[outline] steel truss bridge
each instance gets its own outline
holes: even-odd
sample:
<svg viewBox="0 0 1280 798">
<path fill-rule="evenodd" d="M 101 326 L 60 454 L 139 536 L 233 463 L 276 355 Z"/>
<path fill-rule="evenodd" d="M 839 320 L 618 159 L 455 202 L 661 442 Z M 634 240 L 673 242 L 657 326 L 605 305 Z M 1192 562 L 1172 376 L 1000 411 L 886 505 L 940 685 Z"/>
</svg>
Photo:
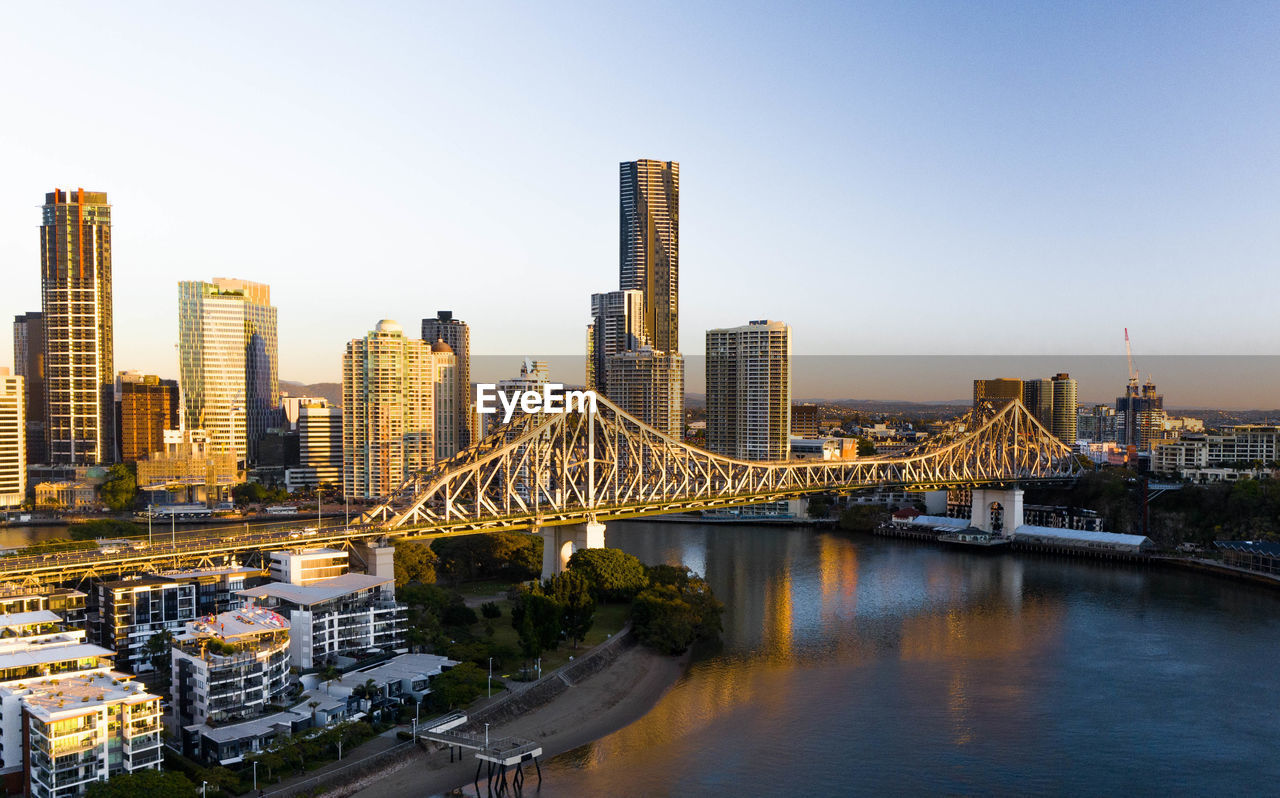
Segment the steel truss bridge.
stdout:
<svg viewBox="0 0 1280 798">
<path fill-rule="evenodd" d="M 0 559 L 0 582 L 65 583 L 167 569 L 213 567 L 233 556 L 262 565 L 263 552 L 302 545 L 348 547 L 359 557 L 362 545 L 384 540 L 544 527 L 687 511 L 738 507 L 817 493 L 843 493 L 885 487 L 919 490 L 983 486 L 994 487 L 1075 479 L 1081 468 L 1069 450 L 1017 401 L 998 407 L 982 404 L 916 449 L 896 456 L 840 460 L 744 461 L 717 455 L 663 435 L 599 396 L 595 412 L 524 415 L 467 450 L 405 481 L 389 499 L 366 513 L 353 525 L 299 533 L 306 521 L 274 529 L 230 527 L 225 530 L 204 530 L 112 552 L 81 550 L 40 553 L 20 551 Z"/>
</svg>

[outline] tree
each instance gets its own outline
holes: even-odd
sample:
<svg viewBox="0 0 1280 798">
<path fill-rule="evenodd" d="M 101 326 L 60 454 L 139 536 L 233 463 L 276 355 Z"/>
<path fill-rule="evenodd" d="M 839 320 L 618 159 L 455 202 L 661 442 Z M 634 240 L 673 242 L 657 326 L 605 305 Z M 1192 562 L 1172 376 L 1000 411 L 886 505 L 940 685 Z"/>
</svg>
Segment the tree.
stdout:
<svg viewBox="0 0 1280 798">
<path fill-rule="evenodd" d="M 863 438 L 859 438 L 857 444 L 857 456 L 874 456 L 876 453 L 876 449 L 875 445 L 871 440 Z"/>
<path fill-rule="evenodd" d="M 842 529 L 864 532 L 870 532 L 886 519 L 886 508 L 876 505 L 855 504 L 846 509 L 840 516 L 839 524 Z"/>
<path fill-rule="evenodd" d="M 709 584 L 686 567 L 680 566 L 659 565 L 647 568 L 652 586 L 639 594 L 633 605 L 633 623 L 638 639 L 664 653 L 673 654 L 682 652 L 697 639 L 714 639 L 720 634 L 723 605 L 714 598 Z"/>
<path fill-rule="evenodd" d="M 319 672 L 320 679 L 326 683 L 326 692 L 329 692 L 330 687 L 333 682 L 342 680 L 342 675 L 338 668 L 331 664 L 327 664 Z"/>
<path fill-rule="evenodd" d="M 132 522 L 113 519 L 97 519 L 88 521 L 70 524 L 68 530 L 72 540 L 92 540 L 102 538 L 137 536 L 145 534 L 146 530 L 141 526 Z"/>
<path fill-rule="evenodd" d="M 826 518 L 830 510 L 830 497 L 826 494 L 816 494 L 808 498 L 807 513 L 810 518 L 820 519 Z"/>
<path fill-rule="evenodd" d="M 568 564 L 569 570 L 578 572 L 585 576 L 595 597 L 602 601 L 629 601 L 648 584 L 643 563 L 637 558 L 618 549 L 607 548 L 580 549 L 571 556 Z"/>
<path fill-rule="evenodd" d="M 541 570 L 541 537 L 520 532 L 498 532 L 490 534 L 437 539 L 431 546 L 438 558 L 437 570 L 455 583 L 476 579 L 495 578 L 513 581 L 524 581 L 537 577 Z"/>
<path fill-rule="evenodd" d="M 542 651 L 557 648 L 560 639 L 562 609 L 555 600 L 537 591 L 524 590 L 517 597 L 512 608 L 512 624 L 517 632 L 524 655 L 531 659 L 540 655 Z"/>
<path fill-rule="evenodd" d="M 589 582 L 581 572 L 565 571 L 544 582 L 541 589 L 544 594 L 550 596 L 561 608 L 561 626 L 565 634 L 570 640 L 575 650 L 578 642 L 582 641 L 593 624 L 596 603 L 592 595 Z"/>
<path fill-rule="evenodd" d="M 107 479 L 100 488 L 100 497 L 109 508 L 118 512 L 130 509 L 133 505 L 137 492 L 136 477 L 130 466 L 123 464 L 114 464 L 110 469 Z"/>
<path fill-rule="evenodd" d="M 86 798 L 195 798 L 197 787 L 182 773 L 172 771 L 164 772 L 157 770 L 142 770 L 132 773 L 118 773 L 104 782 L 94 782 L 90 783 L 85 794 Z"/>
<path fill-rule="evenodd" d="M 171 677 L 171 656 L 172 634 L 169 630 L 163 630 L 152 635 L 145 644 L 144 651 L 147 661 L 158 671 L 163 674 L 166 684 Z"/>
<path fill-rule="evenodd" d="M 435 677 L 431 684 L 430 702 L 437 711 L 445 711 L 469 704 L 488 690 L 488 673 L 474 663 L 464 662 Z M 495 686 L 500 686 L 495 680 Z"/>
<path fill-rule="evenodd" d="M 423 541 L 399 541 L 395 546 L 394 557 L 394 570 L 397 589 L 402 589 L 413 583 L 430 584 L 436 581 L 436 564 L 439 558 L 428 544 Z"/>
<path fill-rule="evenodd" d="M 497 602 L 489 601 L 483 603 L 481 606 L 481 612 L 484 618 L 489 619 L 496 619 L 501 617 L 501 609 Z"/>
</svg>

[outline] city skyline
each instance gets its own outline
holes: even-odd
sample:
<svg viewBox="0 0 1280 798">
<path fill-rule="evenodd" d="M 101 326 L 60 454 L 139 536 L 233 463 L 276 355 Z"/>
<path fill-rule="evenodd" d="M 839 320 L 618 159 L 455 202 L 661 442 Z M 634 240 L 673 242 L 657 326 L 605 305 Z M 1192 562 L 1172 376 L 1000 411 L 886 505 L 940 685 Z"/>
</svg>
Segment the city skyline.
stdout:
<svg viewBox="0 0 1280 798">
<path fill-rule="evenodd" d="M 659 95 L 611 62 L 612 50 L 591 37 L 610 17 L 600 10 L 382 10 L 367 21 L 377 37 L 345 38 L 343 12 L 322 8 L 280 49 L 247 47 L 225 72 L 208 68 L 238 42 L 252 43 L 296 18 L 286 6 L 266 10 L 258 31 L 172 9 L 120 30 L 120 51 L 108 68 L 122 94 L 86 100 L 101 127 L 95 148 L 70 147 L 67 132 L 34 122 L 49 117 L 51 99 L 20 85 L 10 101 L 5 186 L 0 189 L 0 260 L 14 277 L 0 307 L 10 317 L 38 309 L 39 287 L 24 276 L 38 259 L 34 198 L 56 185 L 110 193 L 114 210 L 117 367 L 172 377 L 177 330 L 169 313 L 175 281 L 227 273 L 273 286 L 281 312 L 281 377 L 307 381 L 336 380 L 342 344 L 374 318 L 420 319 L 449 306 L 472 325 L 475 354 L 543 357 L 581 350 L 582 286 L 598 287 L 617 247 L 615 163 L 636 158 L 668 158 L 683 163 L 683 351 L 698 351 L 704 331 L 751 318 L 781 318 L 796 324 L 796 355 L 1119 353 L 1119 329 L 1130 326 L 1141 355 L 1270 354 L 1280 349 L 1280 335 L 1261 303 L 1239 303 L 1240 288 L 1265 277 L 1279 247 L 1274 230 L 1276 152 L 1272 85 L 1259 68 L 1278 27 L 1277 10 L 1259 5 L 1227 19 L 1202 6 L 1172 5 L 1156 9 L 939 10 L 930 15 L 884 6 L 745 11 L 732 31 L 718 32 L 716 11 L 696 13 L 668 39 L 672 57 L 644 79 L 669 90 Z M 50 12 L 67 46 L 90 44 L 101 28 L 100 11 L 87 7 L 16 15 L 0 42 L 7 66 L 43 53 Z M 171 200 L 192 192 L 220 210 L 216 236 Z M 130 51 L 163 37 L 184 53 L 161 72 Z M 391 97 L 420 94 L 456 124 L 431 126 Z M 533 157 L 556 179 L 532 181 L 496 164 Z M 635 116 L 615 112 L 638 99 L 617 88 L 635 90 L 670 113 Z M 572 47 L 554 57 L 521 38 L 526 26 Z M 567 116 L 570 96 L 603 102 L 592 114 Z M 531 302 L 546 322 L 531 334 L 519 317 Z M 531 120 L 517 135 L 499 123 L 515 113 Z M 345 90 L 384 79 L 390 84 L 365 95 Z M 514 204 L 538 209 L 522 217 L 497 215 Z M 441 69 L 461 77 L 450 87 L 431 79 Z M 925 302 L 929 312 L 904 320 L 902 309 Z M 422 37 L 417 49 L 394 46 L 400 36 Z M 1168 309 L 1197 302 L 1192 319 Z M 326 44 L 340 50 L 332 63 L 320 62 Z M 529 74 L 513 74 L 512 58 L 526 61 Z M 950 399 L 902 391 L 902 399 Z M 638 35 L 658 24 L 636 17 Z M 464 31 L 452 43 L 435 30 Z M 1225 405 L 1260 405 L 1224 395 Z M 1036 307 L 1056 303 L 1058 320 Z M 201 248 L 180 245 L 198 232 Z M 234 125 L 217 116 L 235 107 Z M 162 97 L 170 116 L 154 117 Z"/>
</svg>

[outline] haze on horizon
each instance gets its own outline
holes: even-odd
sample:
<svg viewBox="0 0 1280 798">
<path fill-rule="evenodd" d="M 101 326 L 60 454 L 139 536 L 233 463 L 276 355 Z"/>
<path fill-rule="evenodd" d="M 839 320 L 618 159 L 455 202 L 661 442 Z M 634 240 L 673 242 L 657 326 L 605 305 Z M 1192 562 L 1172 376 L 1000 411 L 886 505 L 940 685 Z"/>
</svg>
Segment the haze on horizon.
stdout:
<svg viewBox="0 0 1280 798">
<path fill-rule="evenodd" d="M 270 284 L 279 315 L 281 377 L 312 382 L 337 380 L 343 345 L 388 317 L 414 330 L 419 319 L 446 308 L 470 323 L 476 355 L 580 355 L 591 293 L 618 287 L 618 162 L 646 156 L 681 162 L 681 346 L 687 356 L 702 354 L 704 330 L 767 317 L 792 323 L 799 356 L 942 355 L 1009 356 L 1036 362 L 1119 356 L 1115 377 L 1081 382 L 1081 397 L 1114 398 L 1124 381 L 1122 327 L 1131 329 L 1138 358 L 1203 365 L 1206 355 L 1262 355 L 1241 371 L 1155 373 L 1169 405 L 1276 406 L 1280 332 L 1268 294 L 1280 256 L 1279 5 L 1262 3 L 1072 4 L 666 4 L 276 4 L 193 6 L 12 5 L 0 34 L 0 64 L 7 78 L 0 137 L 1 366 L 12 363 L 8 318 L 40 307 L 37 228 L 42 195 L 56 187 L 107 191 L 112 205 L 116 366 L 174 376 L 178 280 L 233 276 Z M 904 372 L 910 357 L 874 373 L 836 372 L 796 386 L 795 395 L 937 400 L 968 395 L 959 376 Z"/>
</svg>

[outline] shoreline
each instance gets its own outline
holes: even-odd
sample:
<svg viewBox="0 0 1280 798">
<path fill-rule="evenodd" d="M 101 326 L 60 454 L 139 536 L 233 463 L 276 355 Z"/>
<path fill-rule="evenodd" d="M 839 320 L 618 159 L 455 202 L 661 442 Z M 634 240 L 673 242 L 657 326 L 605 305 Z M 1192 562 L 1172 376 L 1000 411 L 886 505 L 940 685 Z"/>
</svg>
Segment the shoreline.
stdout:
<svg viewBox="0 0 1280 798">
<path fill-rule="evenodd" d="M 543 745 L 541 761 L 590 744 L 642 718 L 682 678 L 691 658 L 691 651 L 677 657 L 662 655 L 638 645 L 631 645 L 596 672 L 568 686 L 552 699 L 490 727 L 489 733 L 493 739 L 511 736 L 528 738 Z M 478 761 L 467 751 L 461 761 L 450 762 L 449 751 L 432 744 L 411 752 L 393 770 L 370 774 L 357 781 L 322 793 L 327 798 L 390 798 L 446 795 L 473 782 Z M 561 679 L 562 670 L 543 678 Z"/>
</svg>

